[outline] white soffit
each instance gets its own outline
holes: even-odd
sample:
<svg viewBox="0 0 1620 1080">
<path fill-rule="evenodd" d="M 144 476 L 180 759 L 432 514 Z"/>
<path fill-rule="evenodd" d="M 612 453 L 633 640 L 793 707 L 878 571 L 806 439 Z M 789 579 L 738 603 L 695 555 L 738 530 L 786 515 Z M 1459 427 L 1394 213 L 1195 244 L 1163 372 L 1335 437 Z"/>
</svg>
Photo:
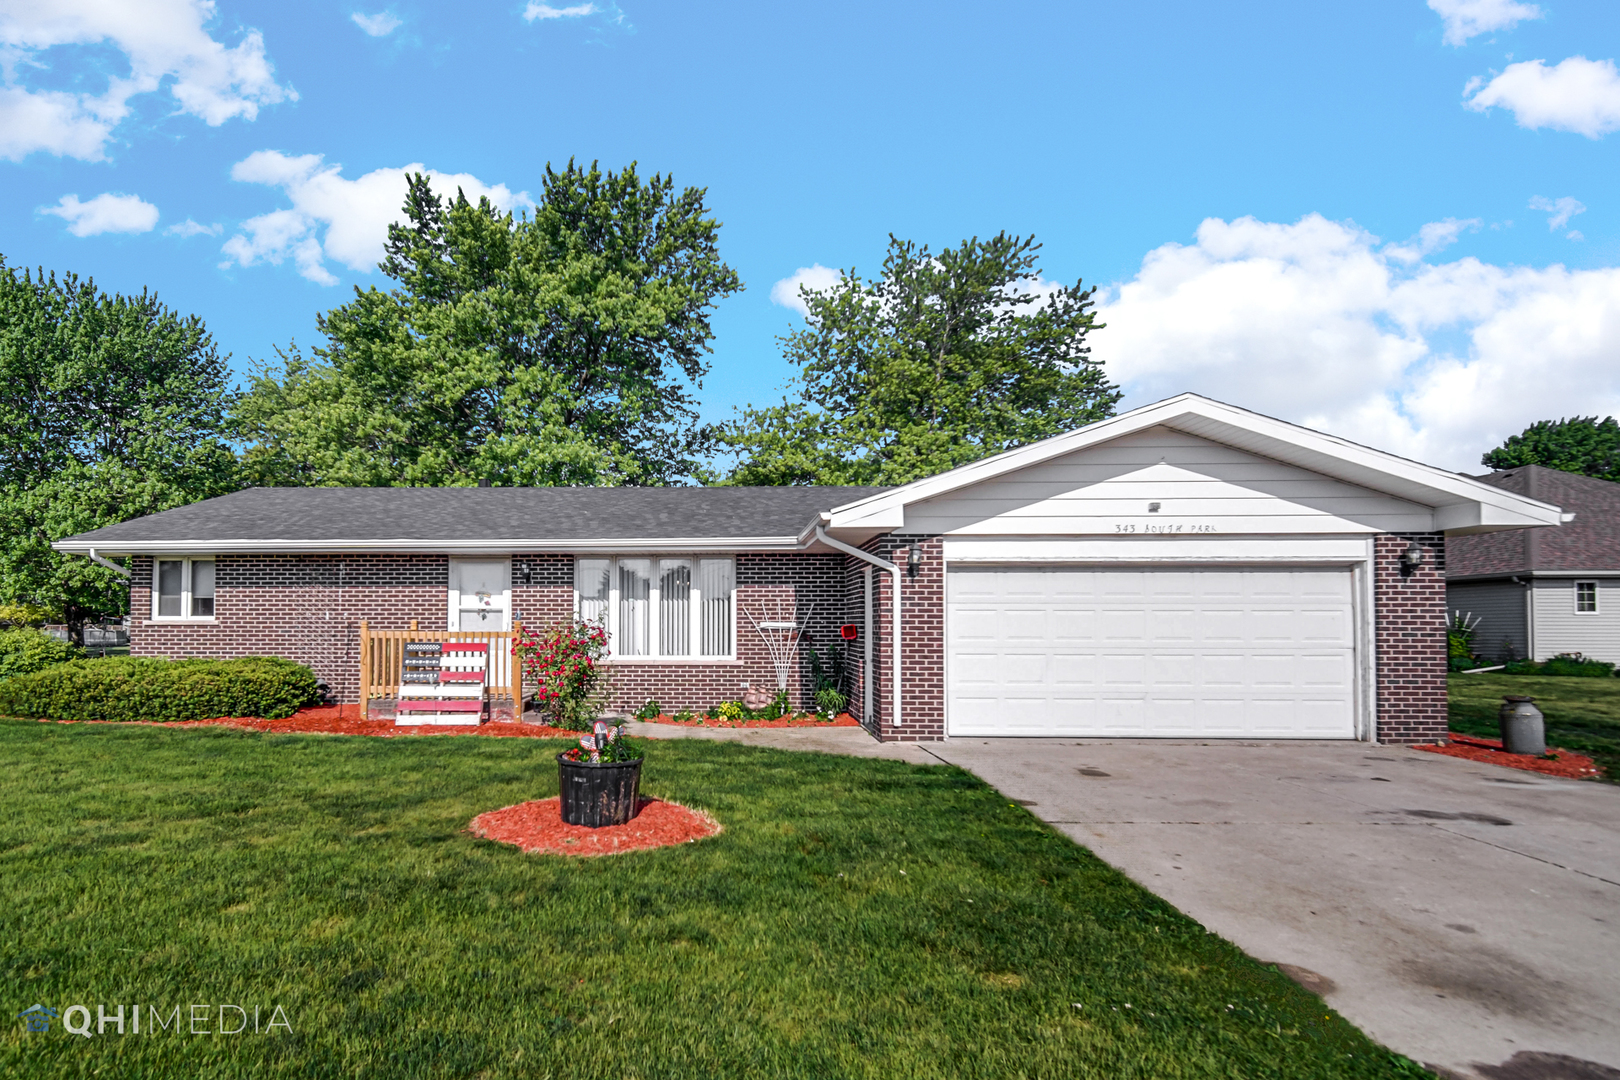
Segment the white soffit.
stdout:
<svg viewBox="0 0 1620 1080">
<path fill-rule="evenodd" d="M 1190 393 L 1176 396 L 1017 450 L 1010 451 L 834 509 L 827 517 L 830 530 L 902 528 L 905 507 L 1152 427 L 1161 425 L 1436 509 L 1436 528 L 1451 531 L 1473 531 L 1561 524 L 1560 508 L 1473 479 Z"/>
</svg>

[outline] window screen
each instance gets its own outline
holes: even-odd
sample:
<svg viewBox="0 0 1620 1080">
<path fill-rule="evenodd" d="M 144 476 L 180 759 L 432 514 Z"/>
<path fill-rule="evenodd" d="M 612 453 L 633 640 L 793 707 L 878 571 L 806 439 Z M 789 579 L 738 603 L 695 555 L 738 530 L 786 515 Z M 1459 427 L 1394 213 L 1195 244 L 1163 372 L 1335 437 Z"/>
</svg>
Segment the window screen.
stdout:
<svg viewBox="0 0 1620 1080">
<path fill-rule="evenodd" d="M 662 559 L 660 563 L 659 594 L 659 653 L 666 656 L 690 656 L 692 570 L 691 559 Z"/>
<path fill-rule="evenodd" d="M 212 561 L 193 561 L 191 565 L 191 589 L 190 616 L 212 618 L 214 614 L 215 566 Z"/>
<path fill-rule="evenodd" d="M 605 627 L 607 623 L 611 584 L 608 559 L 579 559 L 576 564 L 576 587 L 578 594 L 578 614 L 581 619 L 599 624 Z"/>
<path fill-rule="evenodd" d="M 178 618 L 183 615 L 182 601 L 184 562 L 177 560 L 162 560 L 157 563 L 157 589 L 158 595 L 157 616 Z"/>
<path fill-rule="evenodd" d="M 727 656 L 732 651 L 732 593 L 734 582 L 733 563 L 731 559 L 701 559 L 699 565 L 699 585 L 702 601 L 701 635 L 702 643 L 701 653 L 705 656 Z"/>
<path fill-rule="evenodd" d="M 651 559 L 622 559 L 618 561 L 619 573 L 618 578 L 619 598 L 618 623 L 614 640 L 619 655 L 634 656 L 649 655 L 651 651 L 650 630 Z"/>
</svg>

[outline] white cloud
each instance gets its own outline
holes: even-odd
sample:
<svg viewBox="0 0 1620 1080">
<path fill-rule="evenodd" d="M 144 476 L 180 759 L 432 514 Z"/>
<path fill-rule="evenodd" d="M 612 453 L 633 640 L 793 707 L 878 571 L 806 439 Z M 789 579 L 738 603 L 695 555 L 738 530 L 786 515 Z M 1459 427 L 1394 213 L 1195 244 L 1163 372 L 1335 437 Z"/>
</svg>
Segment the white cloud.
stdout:
<svg viewBox="0 0 1620 1080">
<path fill-rule="evenodd" d="M 50 4 L 23 1 L 0 5 L 0 49 L 6 84 L 0 91 L 0 157 L 17 160 L 36 150 L 88 160 L 101 160 L 113 131 L 131 112 L 131 98 L 167 87 L 179 111 L 217 126 L 234 117 L 254 120 L 260 106 L 298 98 L 295 92 L 276 81 L 259 32 L 249 30 L 233 48 L 214 39 L 206 27 L 216 16 L 214 0 L 54 0 Z M 129 76 L 108 76 L 104 93 L 30 89 L 18 79 L 19 72 L 50 68 L 56 56 L 95 56 L 95 49 L 108 44 L 122 53 L 129 67 Z"/>
<path fill-rule="evenodd" d="M 526 21 L 581 17 L 596 13 L 597 9 L 593 3 L 589 3 L 559 8 L 532 0 L 527 6 L 523 16 Z"/>
<path fill-rule="evenodd" d="M 165 235 L 175 235 L 185 238 L 201 235 L 220 235 L 224 229 L 217 223 L 206 225 L 201 224 L 188 217 L 185 221 L 170 226 L 164 230 Z"/>
<path fill-rule="evenodd" d="M 1494 266 L 1471 257 L 1440 265 L 1403 263 L 1379 248 L 1378 239 L 1351 225 L 1310 215 L 1293 224 L 1207 219 L 1191 245 L 1167 244 L 1148 254 L 1135 278 L 1106 292 L 1099 317 L 1108 326 L 1090 339 L 1095 355 L 1127 390 L 1127 407 L 1190 390 L 1448 468 L 1477 472 L 1481 454 L 1538 419 L 1620 412 L 1620 268 L 1585 270 Z"/>
<path fill-rule="evenodd" d="M 1550 231 L 1556 231 L 1564 227 L 1576 215 L 1584 212 L 1588 208 L 1578 200 L 1568 196 L 1553 200 L 1540 196 L 1533 196 L 1529 202 L 1528 208 L 1549 212 L 1548 227 Z"/>
<path fill-rule="evenodd" d="M 352 270 L 369 272 L 383 257 L 388 225 L 401 219 L 408 173 L 425 173 L 441 197 L 452 198 L 459 187 L 472 202 L 485 195 L 502 211 L 534 205 L 526 192 L 513 193 L 505 184 L 488 185 L 469 174 L 443 174 L 416 163 L 397 168 L 381 168 L 351 180 L 341 177 L 342 166 L 325 164 L 321 155 L 292 156 L 267 150 L 256 152 L 232 167 L 232 179 L 280 187 L 293 206 L 248 219 L 222 247 L 227 259 L 221 266 L 250 266 L 262 261 L 277 265 L 291 257 L 304 277 L 325 285 L 338 282 L 324 264 L 331 259 Z"/>
<path fill-rule="evenodd" d="M 389 12 L 385 11 L 372 15 L 355 12 L 351 17 L 353 22 L 368 35 L 374 37 L 385 37 L 403 24 L 403 20 Z"/>
<path fill-rule="evenodd" d="M 1550 68 L 1541 59 L 1511 64 L 1488 83 L 1476 77 L 1464 89 L 1466 107 L 1479 112 L 1500 105 L 1514 112 L 1518 125 L 1532 129 L 1545 127 L 1578 133 L 1594 140 L 1620 127 L 1620 74 L 1612 60 L 1594 61 L 1575 55 Z"/>
<path fill-rule="evenodd" d="M 800 286 L 806 287 L 812 291 L 823 291 L 836 286 L 842 278 L 839 270 L 826 267 L 818 263 L 808 267 L 801 267 L 792 275 L 775 283 L 770 291 L 770 299 L 774 304 L 796 310 L 803 316 L 808 315 L 809 310 L 800 294 Z"/>
<path fill-rule="evenodd" d="M 1542 18 L 1544 14 L 1536 5 L 1520 3 L 1515 0 L 1428 0 L 1428 6 L 1442 17 L 1445 28 L 1444 43 L 1456 46 L 1464 45 L 1472 37 L 1498 29 L 1510 29 L 1520 21 Z"/>
<path fill-rule="evenodd" d="M 76 194 L 64 195 L 56 206 L 41 207 L 39 212 L 59 216 L 68 222 L 68 231 L 76 236 L 86 237 L 107 233 L 143 233 L 153 229 L 159 218 L 158 208 L 134 195 L 104 193 L 82 203 Z"/>
<path fill-rule="evenodd" d="M 1402 245 L 1389 244 L 1383 248 L 1383 254 L 1406 264 L 1416 263 L 1424 256 L 1443 249 L 1456 242 L 1463 231 L 1476 231 L 1484 222 L 1477 218 L 1463 220 L 1454 218 L 1447 218 L 1441 221 L 1428 223 L 1421 227 L 1416 237 Z"/>
</svg>

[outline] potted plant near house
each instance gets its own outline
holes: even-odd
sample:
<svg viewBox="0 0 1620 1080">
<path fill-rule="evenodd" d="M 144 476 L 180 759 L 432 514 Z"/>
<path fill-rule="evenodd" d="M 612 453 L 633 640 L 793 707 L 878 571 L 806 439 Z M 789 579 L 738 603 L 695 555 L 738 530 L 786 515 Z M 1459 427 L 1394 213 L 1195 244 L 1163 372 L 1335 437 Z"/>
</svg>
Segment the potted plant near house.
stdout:
<svg viewBox="0 0 1620 1080">
<path fill-rule="evenodd" d="M 638 810 L 640 772 L 643 760 L 643 753 L 625 734 L 622 725 L 616 728 L 597 720 L 592 733 L 579 740 L 581 745 L 558 754 L 562 820 L 566 823 L 594 828 L 627 824 Z"/>
</svg>

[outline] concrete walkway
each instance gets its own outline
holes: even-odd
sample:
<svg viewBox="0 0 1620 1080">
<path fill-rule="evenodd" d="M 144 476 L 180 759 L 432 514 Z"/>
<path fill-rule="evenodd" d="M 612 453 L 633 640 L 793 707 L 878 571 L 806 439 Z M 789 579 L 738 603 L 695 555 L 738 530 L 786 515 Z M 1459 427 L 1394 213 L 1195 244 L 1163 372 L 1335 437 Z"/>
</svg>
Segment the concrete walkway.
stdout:
<svg viewBox="0 0 1620 1080">
<path fill-rule="evenodd" d="M 1409 750 L 1352 743 L 1189 743 L 1152 741 L 960 739 L 928 744 L 881 744 L 859 729 L 682 729 L 640 724 L 647 735 L 734 739 L 749 744 L 955 764 L 970 770 L 1192 917 L 1262 961 L 1280 963 L 1376 1040 L 1434 1067 L 1484 1080 L 1620 1080 L 1620 787 L 1561 780 Z"/>
</svg>

